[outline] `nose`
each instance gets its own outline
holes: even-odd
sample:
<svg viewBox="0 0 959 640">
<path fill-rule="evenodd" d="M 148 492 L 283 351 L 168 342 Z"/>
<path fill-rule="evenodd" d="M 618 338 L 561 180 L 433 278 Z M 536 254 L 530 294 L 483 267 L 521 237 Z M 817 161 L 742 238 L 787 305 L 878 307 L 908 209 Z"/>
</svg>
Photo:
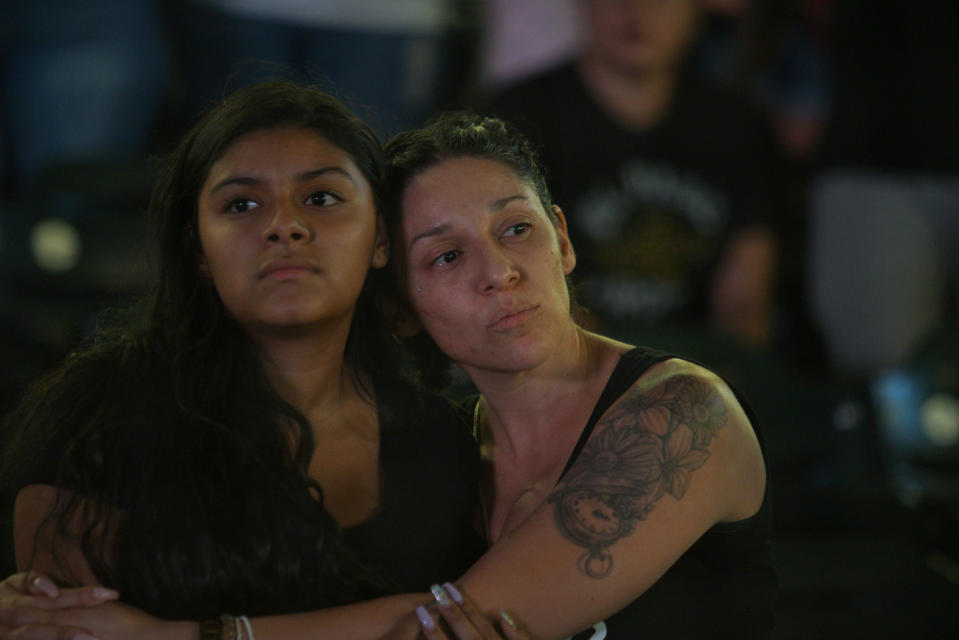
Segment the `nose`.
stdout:
<svg viewBox="0 0 959 640">
<path fill-rule="evenodd" d="M 313 236 L 313 228 L 308 215 L 304 212 L 300 211 L 294 203 L 285 203 L 281 202 L 275 206 L 274 210 L 263 232 L 263 237 L 270 243 L 308 242 Z"/>
<path fill-rule="evenodd" d="M 480 288 L 485 293 L 505 290 L 515 285 L 520 280 L 520 273 L 511 256 L 500 247 L 492 247 L 483 252 L 481 267 Z"/>
</svg>

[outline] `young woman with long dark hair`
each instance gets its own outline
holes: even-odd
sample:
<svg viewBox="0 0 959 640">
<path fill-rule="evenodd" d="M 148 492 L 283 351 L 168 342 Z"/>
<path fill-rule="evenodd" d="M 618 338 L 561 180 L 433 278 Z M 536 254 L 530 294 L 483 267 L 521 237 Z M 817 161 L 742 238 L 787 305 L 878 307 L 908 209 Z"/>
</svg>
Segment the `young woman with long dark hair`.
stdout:
<svg viewBox="0 0 959 640">
<path fill-rule="evenodd" d="M 405 591 L 425 591 L 431 583 L 464 571 L 483 549 L 474 525 L 478 456 L 461 411 L 441 397 L 423 391 L 404 372 L 399 344 L 382 313 L 393 286 L 388 273 L 383 148 L 371 129 L 323 91 L 287 82 L 272 82 L 240 90 L 217 105 L 192 128 L 163 166 L 150 206 L 158 250 L 156 283 L 146 301 L 121 325 L 102 331 L 32 388 L 6 423 L 16 433 L 4 455 L 4 487 L 16 493 L 15 526 L 18 567 L 48 573 L 62 585 L 101 584 L 119 591 L 125 603 L 170 619 L 215 619 L 225 612 L 259 615 L 313 610 Z M 381 633 L 392 618 L 366 617 Z"/>
</svg>

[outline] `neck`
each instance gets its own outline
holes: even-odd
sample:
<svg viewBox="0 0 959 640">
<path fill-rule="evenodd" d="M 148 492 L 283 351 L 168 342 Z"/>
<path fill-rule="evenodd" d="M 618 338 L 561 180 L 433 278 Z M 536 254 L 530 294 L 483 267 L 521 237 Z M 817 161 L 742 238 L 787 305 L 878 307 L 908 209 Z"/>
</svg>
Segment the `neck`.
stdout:
<svg viewBox="0 0 959 640">
<path fill-rule="evenodd" d="M 308 418 L 316 431 L 323 426 L 316 421 L 316 416 L 335 416 L 338 408 L 357 398 L 359 394 L 353 380 L 353 373 L 344 360 L 346 341 L 349 331 L 348 326 L 333 331 L 325 330 L 283 335 L 258 335 L 256 339 L 267 378 L 281 397 Z"/>
<path fill-rule="evenodd" d="M 586 332 L 571 323 L 570 335 L 553 349 L 549 361 L 528 371 L 512 374 L 468 371 L 483 395 L 479 406 L 481 453 L 487 464 L 483 488 L 489 539 L 494 541 L 523 522 L 545 499 L 554 486 L 619 358 L 629 346 Z"/>
<path fill-rule="evenodd" d="M 485 418 L 486 438 L 500 456 L 516 459 L 548 454 L 549 448 L 541 444 L 561 436 L 561 432 L 580 430 L 620 353 L 629 347 L 586 332 L 570 321 L 569 329 L 553 350 L 548 360 L 531 369 L 517 372 L 479 371 L 464 367 L 481 393 Z"/>
<path fill-rule="evenodd" d="M 676 88 L 678 73 L 673 67 L 652 67 L 640 68 L 612 64 L 594 55 L 587 55 L 580 60 L 578 67 L 581 78 L 594 98 L 615 121 L 625 128 L 634 131 L 642 131 L 658 124 L 666 116 Z"/>
</svg>

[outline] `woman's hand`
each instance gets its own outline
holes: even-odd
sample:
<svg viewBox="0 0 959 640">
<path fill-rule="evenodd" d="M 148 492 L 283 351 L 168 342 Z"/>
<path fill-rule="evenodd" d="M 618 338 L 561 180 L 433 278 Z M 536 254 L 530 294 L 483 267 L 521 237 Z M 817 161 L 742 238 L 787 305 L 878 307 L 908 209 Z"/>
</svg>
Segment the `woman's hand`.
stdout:
<svg viewBox="0 0 959 640">
<path fill-rule="evenodd" d="M 76 588 L 58 588 L 54 582 L 44 575 L 22 573 L 13 575 L 0 582 L 0 640 L 87 640 L 95 637 L 104 640 L 192 640 L 196 635 L 196 623 L 166 622 L 129 606 L 114 602 L 118 596 L 117 591 L 99 586 L 88 586 Z"/>
<path fill-rule="evenodd" d="M 428 640 L 534 640 L 529 633 L 521 629 L 512 616 L 501 608 L 495 623 L 482 613 L 471 599 L 449 582 L 442 586 L 434 585 L 431 589 L 436 600 L 436 606 L 420 606 L 415 610 L 416 622 L 415 626 L 411 621 L 398 625 L 394 632 L 386 637 L 390 640 L 399 640 L 403 638 L 424 637 Z"/>
<path fill-rule="evenodd" d="M 130 606 L 120 603 L 107 601 L 92 607 L 88 606 L 52 610 L 28 607 L 16 607 L 11 612 L 8 628 L 0 633 L 0 640 L 88 640 L 94 638 L 101 640 L 192 640 L 198 636 L 197 624 L 192 622 L 168 622 L 154 617 Z"/>
<path fill-rule="evenodd" d="M 52 611 L 80 607 L 93 607 L 117 598 L 118 594 L 114 590 L 98 586 L 59 589 L 50 577 L 30 572 L 11 575 L 0 583 L 0 640 L 26 639 L 31 640 L 60 640 L 72 638 L 79 640 L 89 636 L 87 630 L 79 627 L 61 626 L 36 620 L 50 615 Z"/>
<path fill-rule="evenodd" d="M 0 616 L 4 612 L 17 607 L 27 607 L 50 610 L 86 606 L 95 606 L 118 598 L 118 594 L 115 590 L 100 586 L 89 586 L 60 589 L 52 579 L 42 574 L 28 572 L 13 574 L 0 582 Z"/>
</svg>

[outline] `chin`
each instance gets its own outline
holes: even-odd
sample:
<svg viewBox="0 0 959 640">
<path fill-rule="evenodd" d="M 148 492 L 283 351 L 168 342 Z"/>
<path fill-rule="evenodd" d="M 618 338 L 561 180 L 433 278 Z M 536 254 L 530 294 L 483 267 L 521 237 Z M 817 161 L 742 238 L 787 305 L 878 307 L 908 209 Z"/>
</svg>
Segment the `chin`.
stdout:
<svg viewBox="0 0 959 640">
<path fill-rule="evenodd" d="M 520 373 L 534 370 L 547 362 L 553 350 L 543 345 L 511 345 L 513 346 L 484 353 L 482 358 L 475 357 L 461 361 L 457 360 L 462 366 L 485 371 L 492 371 L 504 373 Z"/>
<path fill-rule="evenodd" d="M 291 334 L 303 331 L 322 323 L 323 315 L 301 308 L 280 309 L 274 308 L 263 314 L 257 319 L 256 324 L 263 330 Z"/>
</svg>

